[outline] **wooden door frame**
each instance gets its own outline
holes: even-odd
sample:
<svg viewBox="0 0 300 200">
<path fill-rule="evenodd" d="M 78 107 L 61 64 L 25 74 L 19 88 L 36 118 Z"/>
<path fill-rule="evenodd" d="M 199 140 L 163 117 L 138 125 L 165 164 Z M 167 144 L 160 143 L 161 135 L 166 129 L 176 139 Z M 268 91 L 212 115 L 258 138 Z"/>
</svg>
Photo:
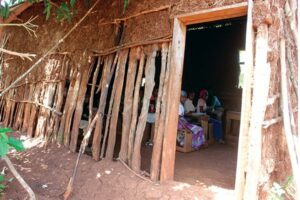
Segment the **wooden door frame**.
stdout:
<svg viewBox="0 0 300 200">
<path fill-rule="evenodd" d="M 178 119 L 178 114 L 177 116 L 179 106 L 183 67 L 184 61 L 185 46 L 186 34 L 186 29 L 187 25 L 220 20 L 244 16 L 248 15 L 247 14 L 247 2 L 237 4 L 215 8 L 203 10 L 193 13 L 177 16 L 174 18 L 173 37 L 171 53 L 170 74 L 167 103 L 166 123 L 164 136 L 162 157 L 161 174 L 160 178 L 161 182 L 172 181 L 174 177 L 175 162 L 176 144 L 177 127 Z M 245 121 L 241 119 L 241 122 Z"/>
</svg>

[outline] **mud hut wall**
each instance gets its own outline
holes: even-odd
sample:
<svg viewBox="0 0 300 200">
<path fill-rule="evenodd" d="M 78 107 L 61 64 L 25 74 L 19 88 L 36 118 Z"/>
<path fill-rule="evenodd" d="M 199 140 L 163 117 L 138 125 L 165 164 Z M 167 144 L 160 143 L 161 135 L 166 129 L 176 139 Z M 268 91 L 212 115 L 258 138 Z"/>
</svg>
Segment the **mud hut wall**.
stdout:
<svg viewBox="0 0 300 200">
<path fill-rule="evenodd" d="M 285 8 L 288 1 L 277 1 L 254 1 L 253 14 L 254 45 L 265 39 L 267 45 L 266 60 L 266 66 L 254 64 L 254 72 L 257 68 L 266 67 L 270 69 L 270 81 L 268 91 L 268 102 L 265 106 L 265 111 L 262 124 L 261 135 L 259 135 L 261 143 L 254 145 L 249 145 L 247 167 L 250 171 L 245 168 L 246 176 L 246 182 L 244 194 L 244 198 L 251 198 L 266 199 L 270 198 L 272 194 L 270 192 L 274 182 L 283 183 L 292 174 L 290 158 L 288 151 L 285 133 L 283 129 L 281 99 L 281 74 L 282 67 L 279 62 L 283 58 L 280 54 L 280 40 L 288 40 L 286 48 L 287 53 L 283 56 L 287 59 L 289 87 L 288 90 L 289 91 L 290 105 L 294 118 L 292 123 L 297 124 L 297 114 L 294 110 L 297 106 L 297 97 L 295 80 L 297 68 L 296 43 L 293 36 Z M 253 162 L 253 153 L 260 157 L 258 173 L 253 173 L 251 166 Z M 257 48 L 253 59 L 258 60 L 261 55 L 260 48 Z M 252 116 L 250 123 L 250 127 L 255 120 L 256 116 Z M 249 137 L 249 142 L 255 134 L 252 134 L 250 128 Z M 294 128 L 294 133 L 298 132 L 296 124 Z M 261 146 L 261 151 L 257 151 L 257 145 Z M 261 97 L 253 96 L 253 99 L 258 99 Z M 259 88 L 253 87 L 253 91 Z M 256 77 L 252 77 L 254 82 Z M 258 180 L 253 180 L 258 177 Z"/>
<path fill-rule="evenodd" d="M 172 34 L 172 17 L 178 14 L 182 14 L 223 5 L 228 5 L 245 1 L 202 1 L 198 0 L 182 1 L 153 1 L 137 2 L 133 1 L 123 16 L 119 4 L 116 0 L 111 3 L 107 1 L 102 1 L 97 10 L 79 27 L 77 31 L 68 38 L 58 49 L 58 53 L 69 55 L 87 50 L 92 52 L 103 53 L 108 49 L 116 47 L 116 37 L 118 34 L 118 26 L 116 26 L 115 19 L 124 17 L 128 17 L 140 12 L 164 6 L 171 6 L 167 9 L 143 15 L 124 21 L 124 37 L 121 42 L 122 45 L 141 42 L 165 37 Z M 267 24 L 268 28 L 268 45 L 272 51 L 268 51 L 268 59 L 271 69 L 271 79 L 269 95 L 270 98 L 280 95 L 280 90 L 279 43 L 280 38 L 283 37 L 289 41 L 287 45 L 290 47 L 287 54 L 289 69 L 289 73 L 293 74 L 291 81 L 298 80 L 295 75 L 297 63 L 295 54 L 296 50 L 288 22 L 284 15 L 283 9 L 284 7 L 283 2 L 277 1 L 268 2 L 262 1 L 255 1 L 254 14 L 254 28 L 256 29 L 262 24 Z M 41 103 L 45 93 L 40 91 L 41 85 L 38 80 L 43 80 L 45 74 L 43 67 L 39 67 L 24 80 L 28 82 L 21 82 L 27 87 L 17 87 L 13 89 L 2 98 L 0 106 L 1 120 L 7 125 L 15 125 L 16 128 L 22 127 L 23 130 L 33 129 L 32 132 L 34 135 L 34 129 L 27 124 L 26 119 L 34 119 L 31 125 L 36 126 L 38 116 L 31 113 L 45 113 L 39 110 L 42 107 L 33 102 L 37 100 Z M 15 28 L 8 28 L 5 32 L 11 35 L 8 45 L 8 49 L 23 52 L 37 53 L 39 56 L 43 53 L 65 34 L 65 33 L 84 13 L 87 8 L 83 6 L 84 9 L 80 10 L 71 23 L 57 23 L 52 15 L 50 20 L 46 21 L 42 15 L 42 6 L 37 4 L 29 9 L 20 16 L 21 20 L 26 20 L 34 13 L 39 16 L 36 22 L 40 27 L 37 32 L 37 38 L 31 37 L 24 30 Z M 281 130 L 283 124 L 280 122 L 263 129 L 262 142 L 263 140 L 262 155 L 263 165 L 262 169 L 264 180 L 260 180 L 262 184 L 259 193 L 263 196 L 267 194 L 273 180 L 283 180 L 290 173 L 290 168 L 289 161 L 284 134 Z M 3 74 L 0 81 L 3 89 L 19 76 L 30 66 L 31 62 L 18 59 L 7 59 L 2 68 Z M 267 105 L 265 119 L 267 121 L 277 118 L 281 116 L 280 102 L 278 97 L 272 105 Z M 296 102 L 296 94 L 294 89 L 295 85 L 291 84 L 290 92 L 291 96 L 292 106 L 294 109 Z M 66 73 L 65 78 L 71 80 L 78 71 L 73 67 L 69 67 L 69 73 Z M 22 99 L 22 97 L 31 102 L 17 102 L 17 98 Z M 14 118 L 21 119 L 23 115 L 24 119 L 22 123 Z M 62 60 L 65 55 L 61 55 L 57 59 Z M 56 91 L 54 100 L 60 95 Z M 53 112 L 50 112 L 50 119 L 54 116 Z M 54 120 L 56 124 L 61 122 L 61 120 Z M 288 31 L 283 34 L 283 28 Z M 61 108 L 60 112 L 65 112 Z M 29 114 L 29 118 L 24 118 Z M 283 171 L 287 173 L 277 173 Z M 29 93 L 27 96 L 23 93 Z M 266 147 L 275 147 L 270 149 Z"/>
</svg>

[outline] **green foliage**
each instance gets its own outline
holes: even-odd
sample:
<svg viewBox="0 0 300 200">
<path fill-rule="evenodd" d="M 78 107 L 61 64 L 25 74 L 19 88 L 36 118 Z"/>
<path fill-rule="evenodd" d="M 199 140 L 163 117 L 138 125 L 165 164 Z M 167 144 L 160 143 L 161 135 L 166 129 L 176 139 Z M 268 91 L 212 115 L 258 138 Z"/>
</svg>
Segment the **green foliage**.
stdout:
<svg viewBox="0 0 300 200">
<path fill-rule="evenodd" d="M 273 183 L 273 187 L 271 188 L 272 200 L 294 199 L 295 197 L 295 189 L 294 185 L 293 176 L 289 176 L 285 182 L 281 184 L 276 183 Z"/>
<path fill-rule="evenodd" d="M 16 139 L 12 137 L 8 137 L 5 133 L 12 132 L 12 130 L 8 128 L 0 128 L 0 156 L 2 157 L 6 155 L 9 150 L 9 148 L 13 148 L 17 150 L 17 151 L 21 151 L 24 150 L 24 147 L 21 141 Z"/>
<path fill-rule="evenodd" d="M 16 139 L 12 137 L 8 137 L 6 133 L 11 132 L 12 132 L 12 130 L 8 128 L 1 128 L 0 126 L 0 157 L 2 157 L 6 155 L 9 150 L 9 148 L 13 148 L 17 150 L 17 151 L 21 151 L 24 150 L 24 147 L 21 141 Z M 3 193 L 3 192 L 5 188 L 4 182 L 6 181 L 4 175 L 0 174 L 0 194 Z M 9 183 L 12 180 L 8 180 Z"/>
<path fill-rule="evenodd" d="M 129 0 L 124 0 L 124 8 L 123 12 L 124 14 L 128 6 L 129 2 Z"/>
<path fill-rule="evenodd" d="M 56 13 L 56 18 L 58 21 L 62 21 L 66 20 L 70 22 L 73 16 L 76 11 L 74 7 L 77 1 L 78 0 L 67 0 L 63 1 L 60 5 L 58 5 L 50 0 L 44 0 L 44 9 L 43 14 L 45 14 L 45 17 L 47 21 L 49 19 L 51 15 L 51 11 L 55 10 L 54 11 L 55 15 Z M 11 0 L 3 3 L 3 5 L 0 5 L 0 17 L 4 18 L 5 20 L 9 15 L 10 11 L 10 7 L 18 3 L 23 3 L 21 2 L 27 1 L 31 3 L 37 3 L 41 1 L 37 0 Z"/>
</svg>

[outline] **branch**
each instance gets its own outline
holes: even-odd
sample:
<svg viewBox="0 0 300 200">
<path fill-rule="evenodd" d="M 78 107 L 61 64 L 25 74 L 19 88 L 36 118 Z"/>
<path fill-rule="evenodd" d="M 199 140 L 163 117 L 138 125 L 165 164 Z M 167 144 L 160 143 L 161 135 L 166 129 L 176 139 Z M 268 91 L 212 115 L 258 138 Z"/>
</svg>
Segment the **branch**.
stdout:
<svg viewBox="0 0 300 200">
<path fill-rule="evenodd" d="M 17 56 L 24 60 L 25 58 L 31 61 L 33 60 L 31 59 L 36 57 L 36 54 L 25 53 L 21 53 L 5 49 L 0 47 L 0 52 L 1 52 L 11 55 Z"/>
<path fill-rule="evenodd" d="M 63 37 L 55 43 L 55 45 L 46 52 L 42 57 L 25 72 L 13 82 L 5 89 L 0 93 L 0 97 L 2 96 L 11 89 L 15 85 L 24 78 L 34 69 L 49 55 L 56 49 L 57 49 L 60 44 L 79 26 L 82 22 L 91 12 L 94 8 L 99 2 L 101 0 L 97 0 L 94 4 L 86 13 Z"/>
<path fill-rule="evenodd" d="M 25 29 L 31 36 L 32 34 L 36 37 L 37 37 L 36 32 L 37 27 L 38 29 L 38 25 L 32 23 L 37 17 L 37 16 L 35 17 L 31 17 L 24 23 L 0 23 L 0 27 L 9 26 L 13 26 L 26 28 Z"/>
<path fill-rule="evenodd" d="M 30 200 L 36 200 L 35 194 L 28 184 L 25 181 L 17 171 L 13 165 L 10 160 L 7 156 L 5 156 L 1 158 L 6 162 L 6 163 L 8 167 L 12 173 L 16 178 L 25 190 L 26 190 L 30 197 Z"/>
</svg>

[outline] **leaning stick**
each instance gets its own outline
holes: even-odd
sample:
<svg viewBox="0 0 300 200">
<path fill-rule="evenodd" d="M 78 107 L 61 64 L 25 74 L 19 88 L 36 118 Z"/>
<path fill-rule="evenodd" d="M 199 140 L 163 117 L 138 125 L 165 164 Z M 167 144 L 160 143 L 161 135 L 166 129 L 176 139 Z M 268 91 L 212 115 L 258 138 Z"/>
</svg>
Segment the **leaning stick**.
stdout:
<svg viewBox="0 0 300 200">
<path fill-rule="evenodd" d="M 282 103 L 282 107 L 284 126 L 284 132 L 286 137 L 288 149 L 290 156 L 291 164 L 294 177 L 296 194 L 295 199 L 300 199 L 300 184 L 299 163 L 299 156 L 297 160 L 297 155 L 294 142 L 293 137 L 291 126 L 290 114 L 288 100 L 288 92 L 287 88 L 288 88 L 287 80 L 286 76 L 287 72 L 286 68 L 285 49 L 286 48 L 285 41 L 283 38 L 280 42 L 280 50 L 281 72 L 281 85 Z"/>
<path fill-rule="evenodd" d="M 8 167 L 12 173 L 16 178 L 25 190 L 26 190 L 30 197 L 30 200 L 36 200 L 35 194 L 28 184 L 25 181 L 17 171 L 13 165 L 10 160 L 7 156 L 5 156 L 1 158 L 6 162 L 6 163 Z"/>
<path fill-rule="evenodd" d="M 81 156 L 85 151 L 86 146 L 87 146 L 90 136 L 93 130 L 95 124 L 99 117 L 100 113 L 100 111 L 99 107 L 97 113 L 95 116 L 90 124 L 89 123 L 88 129 L 82 141 L 79 152 L 77 158 L 74 170 L 72 175 L 69 181 L 66 191 L 63 196 L 64 196 L 64 200 L 67 200 L 70 196 L 73 190 L 73 187 L 75 179 L 77 172 L 79 161 Z"/>
<path fill-rule="evenodd" d="M 6 93 L 12 88 L 20 81 L 24 78 L 34 69 L 51 53 L 56 49 L 57 49 L 60 44 L 63 43 L 66 38 L 79 26 L 82 22 L 91 12 L 94 8 L 99 2 L 101 0 L 97 0 L 94 4 L 79 21 L 64 35 L 61 39 L 57 41 L 55 45 L 48 50 L 44 55 L 37 60 L 35 64 L 34 64 L 24 73 L 20 76 L 6 88 L 0 93 L 0 97 L 4 95 Z"/>
</svg>

